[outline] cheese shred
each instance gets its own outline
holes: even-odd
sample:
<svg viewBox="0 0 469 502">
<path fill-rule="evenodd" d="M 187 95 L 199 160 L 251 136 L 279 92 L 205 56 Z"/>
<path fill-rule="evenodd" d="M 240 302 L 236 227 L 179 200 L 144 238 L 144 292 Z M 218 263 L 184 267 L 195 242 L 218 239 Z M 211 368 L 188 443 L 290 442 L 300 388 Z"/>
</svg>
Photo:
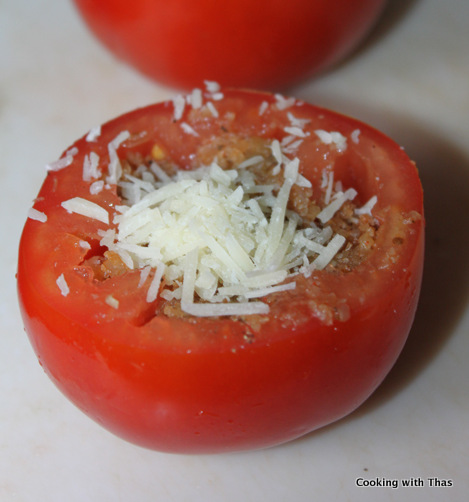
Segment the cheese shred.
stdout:
<svg viewBox="0 0 469 502">
<path fill-rule="evenodd" d="M 109 223 L 109 215 L 108 211 L 97 204 L 85 199 L 80 197 L 76 197 L 63 202 L 62 201 L 61 205 L 67 212 L 79 214 L 90 218 L 95 219 L 107 224 Z"/>
</svg>

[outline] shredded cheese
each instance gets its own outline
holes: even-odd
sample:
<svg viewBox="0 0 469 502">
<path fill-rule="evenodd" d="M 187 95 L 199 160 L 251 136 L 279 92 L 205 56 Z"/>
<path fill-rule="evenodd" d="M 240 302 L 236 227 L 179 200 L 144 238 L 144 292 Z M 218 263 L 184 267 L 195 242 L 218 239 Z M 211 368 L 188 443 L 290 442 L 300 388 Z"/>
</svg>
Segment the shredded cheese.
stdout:
<svg viewBox="0 0 469 502">
<path fill-rule="evenodd" d="M 204 82 L 206 89 L 209 93 L 217 93 L 219 92 L 221 88 L 219 83 L 215 81 L 213 81 L 205 80 Z"/>
<path fill-rule="evenodd" d="M 68 285 L 63 274 L 62 274 L 57 278 L 56 282 L 58 287 L 59 287 L 60 291 L 63 296 L 68 296 L 70 290 Z"/>
<path fill-rule="evenodd" d="M 183 95 L 177 95 L 172 100 L 174 108 L 174 114 L 173 116 L 175 121 L 179 121 L 182 117 L 184 113 L 185 105 L 186 101 Z"/>
<path fill-rule="evenodd" d="M 310 134 L 306 132 L 301 128 L 297 126 L 285 126 L 284 131 L 288 134 L 302 138 L 304 138 Z"/>
<path fill-rule="evenodd" d="M 311 122 L 311 120 L 309 119 L 302 119 L 295 116 L 290 112 L 287 112 L 287 116 L 290 122 L 293 127 L 298 127 L 301 129 L 305 129 L 303 128 Z"/>
<path fill-rule="evenodd" d="M 113 308 L 117 310 L 119 307 L 119 301 L 111 295 L 108 295 L 105 300 L 106 303 Z"/>
<path fill-rule="evenodd" d="M 216 117 L 220 116 L 219 115 L 218 111 L 213 103 L 209 101 L 206 105 L 208 110 L 209 110 L 212 115 L 212 116 Z"/>
<path fill-rule="evenodd" d="M 106 179 L 107 183 L 112 184 L 116 184 L 122 173 L 122 169 L 118 155 L 117 150 L 122 143 L 130 137 L 129 131 L 121 131 L 108 145 L 109 160 L 108 171 L 108 175 Z"/>
<path fill-rule="evenodd" d="M 183 131 L 188 134 L 195 136 L 198 136 L 198 134 L 189 124 L 185 122 L 181 122 L 180 125 Z"/>
<path fill-rule="evenodd" d="M 98 139 L 101 134 L 101 126 L 96 126 L 89 131 L 86 137 L 86 141 L 89 142 L 94 142 Z"/>
<path fill-rule="evenodd" d="M 53 162 L 46 165 L 46 171 L 58 171 L 65 168 L 72 164 L 74 157 L 78 152 L 77 147 L 73 147 L 67 151 L 63 157 Z"/>
<path fill-rule="evenodd" d="M 180 171 L 172 178 L 153 162 L 149 170 L 157 175 L 144 183 L 134 176 L 126 175 L 118 182 L 130 199 L 125 200 L 114 219 L 118 229 L 102 232 L 101 244 L 118 253 L 129 268 L 142 269 L 139 287 L 143 286 L 152 268 L 155 272 L 147 292 L 147 301 L 152 302 L 160 295 L 164 299 L 180 298 L 182 311 L 198 316 L 247 315 L 251 313 L 265 313 L 269 311 L 268 305 L 260 299 L 273 293 L 293 289 L 297 284 L 286 280 L 300 272 L 307 274 L 326 267 L 345 243 L 345 237 L 333 233 L 329 227 L 321 229 L 313 223 L 308 227 L 299 229 L 300 216 L 286 210 L 292 185 L 310 186 L 310 182 L 299 173 L 300 159 L 286 157 L 278 141 L 272 141 L 271 150 L 283 174 L 283 183 L 277 187 L 273 185 L 257 185 L 246 169 L 263 162 L 263 157 L 256 155 L 243 161 L 234 169 L 224 170 L 215 163 L 190 171 Z M 321 222 L 327 222 L 356 191 L 350 189 L 343 193 L 334 194 L 333 200 L 322 212 Z"/>
<path fill-rule="evenodd" d="M 87 200 L 79 197 L 76 197 L 63 202 L 62 201 L 61 205 L 67 212 L 71 213 L 75 213 L 98 220 L 104 223 L 109 224 L 109 215 L 108 211 L 97 204 Z"/>
<path fill-rule="evenodd" d="M 99 156 L 95 152 L 91 152 L 89 155 L 85 155 L 83 166 L 83 180 L 88 181 L 95 180 L 100 178 L 102 174 L 101 170 L 99 168 Z"/>
<path fill-rule="evenodd" d="M 38 211 L 38 210 L 34 208 L 30 208 L 28 212 L 28 218 L 41 222 L 46 222 L 47 220 L 47 216 L 44 212 Z"/>
<path fill-rule="evenodd" d="M 91 248 L 91 246 L 89 242 L 85 240 L 81 240 L 79 241 L 79 245 L 82 249 L 86 250 L 90 250 Z"/>
<path fill-rule="evenodd" d="M 339 132 L 335 131 L 330 132 L 323 130 L 316 130 L 315 132 L 318 137 L 324 144 L 329 145 L 334 145 L 338 152 L 344 152 L 347 148 L 347 138 Z"/>
<path fill-rule="evenodd" d="M 187 96 L 187 100 L 190 105 L 191 105 L 193 109 L 196 109 L 201 108 L 202 104 L 202 93 L 201 89 L 197 88 L 196 88 Z"/>
<path fill-rule="evenodd" d="M 356 189 L 351 188 L 343 192 L 337 192 L 330 203 L 324 208 L 321 211 L 317 216 L 317 217 L 322 223 L 326 223 L 331 219 L 347 200 L 353 200 L 357 194 Z"/>
<path fill-rule="evenodd" d="M 269 106 L 269 105 L 267 101 L 263 101 L 260 106 L 259 109 L 259 115 L 261 115 L 262 116 L 268 108 Z"/>
<path fill-rule="evenodd" d="M 377 195 L 373 195 L 362 207 L 355 209 L 355 214 L 359 215 L 366 214 L 371 216 L 371 211 L 377 202 Z"/>
<path fill-rule="evenodd" d="M 359 137 L 361 133 L 361 130 L 359 129 L 355 129 L 351 134 L 350 136 L 353 143 L 358 144 L 359 142 Z"/>
<path fill-rule="evenodd" d="M 105 185 L 103 180 L 97 180 L 90 185 L 90 194 L 93 195 L 99 194 L 104 188 Z"/>
<path fill-rule="evenodd" d="M 157 267 L 153 278 L 147 293 L 146 302 L 150 303 L 156 300 L 160 286 L 161 281 L 164 273 L 165 267 L 164 263 L 160 263 Z"/>
<path fill-rule="evenodd" d="M 284 110 L 291 107 L 295 105 L 296 101 L 297 100 L 293 97 L 285 97 L 278 93 L 276 95 L 275 93 L 276 106 L 278 110 Z"/>
</svg>

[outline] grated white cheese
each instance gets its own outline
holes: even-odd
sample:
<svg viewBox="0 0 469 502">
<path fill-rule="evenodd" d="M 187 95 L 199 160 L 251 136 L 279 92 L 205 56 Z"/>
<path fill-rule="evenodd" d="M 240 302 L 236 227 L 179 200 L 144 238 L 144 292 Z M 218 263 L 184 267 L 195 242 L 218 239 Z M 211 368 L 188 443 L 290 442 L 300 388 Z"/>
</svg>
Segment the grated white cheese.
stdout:
<svg viewBox="0 0 469 502">
<path fill-rule="evenodd" d="M 284 110 L 291 107 L 295 105 L 296 99 L 293 97 L 284 97 L 283 95 L 279 94 L 275 94 L 276 106 L 278 110 Z"/>
<path fill-rule="evenodd" d="M 213 103 L 209 101 L 206 104 L 207 109 L 209 110 L 213 117 L 218 117 L 219 115 L 218 111 Z"/>
<path fill-rule="evenodd" d="M 67 151 L 63 157 L 53 162 L 46 165 L 46 171 L 58 171 L 72 164 L 74 157 L 78 152 L 77 147 L 73 147 Z"/>
<path fill-rule="evenodd" d="M 305 187 L 310 188 L 312 187 L 312 184 L 310 180 L 309 180 L 299 173 L 295 182 L 295 184 L 301 187 Z"/>
<path fill-rule="evenodd" d="M 312 262 L 312 266 L 316 269 L 321 270 L 327 266 L 342 247 L 345 243 L 346 240 L 345 237 L 339 234 L 335 234 L 326 246 L 324 246 L 318 257 Z"/>
<path fill-rule="evenodd" d="M 290 279 L 301 272 L 307 277 L 315 270 L 321 270 L 328 266 L 345 244 L 345 237 L 332 231 L 331 226 L 318 226 L 313 222 L 306 226 L 299 216 L 286 208 L 294 185 L 311 188 L 313 184 L 300 173 L 300 159 L 285 156 L 295 153 L 310 133 L 304 130 L 311 120 L 299 118 L 287 111 L 289 125 L 284 126 L 285 138 L 271 141 L 270 148 L 276 163 L 272 169 L 273 175 L 283 173 L 281 185 L 257 185 L 252 170 L 265 161 L 260 154 L 246 159 L 233 169 L 222 169 L 216 162 L 193 170 L 179 170 L 175 176 L 169 176 L 156 162 L 138 167 L 133 174 L 123 175 L 117 149 L 131 134 L 125 130 L 108 144 L 109 158 L 107 184 L 101 178 L 98 155 L 92 152 L 83 159 L 83 179 L 90 182 L 90 194 L 97 194 L 106 187 L 118 184 L 124 204 L 115 207 L 114 223 L 117 228 L 97 231 L 101 237 L 100 244 L 117 253 L 129 269 L 140 269 L 139 289 L 152 277 L 146 291 L 146 301 L 152 303 L 158 298 L 181 300 L 181 310 L 195 316 L 223 316 L 265 314 L 269 312 L 269 305 L 260 299 L 275 293 L 295 289 L 296 283 Z M 182 121 L 187 104 L 195 110 L 204 106 L 217 118 L 218 112 L 213 102 L 204 99 L 220 100 L 224 97 L 217 82 L 205 81 L 206 94 L 196 88 L 186 97 L 179 95 L 173 98 L 173 118 L 187 135 L 199 136 L 190 123 Z M 358 194 L 353 188 L 343 191 L 340 181 L 335 183 L 332 168 L 323 170 L 321 187 L 325 193 L 325 206 L 317 216 L 317 221 L 324 225 L 336 214 L 347 200 L 351 200 Z M 88 200 L 77 197 L 61 203 L 66 210 L 109 224 L 109 214 L 106 209 Z M 347 138 L 338 132 L 318 129 L 314 132 L 322 142 L 342 153 L 347 147 Z M 284 110 L 300 103 L 276 93 L 274 107 Z M 372 197 L 364 206 L 355 210 L 356 214 L 370 214 L 377 197 Z M 59 162 L 59 166 L 72 161 L 76 153 L 70 151 Z M 113 308 L 119 308 L 119 301 L 110 295 L 105 300 Z M 68 291 L 63 276 L 57 280 L 62 292 Z M 259 109 L 260 116 L 267 111 L 269 104 L 264 100 Z M 87 141 L 94 141 L 99 131 L 90 130 Z M 351 141 L 357 142 L 360 131 L 356 129 L 350 136 Z M 32 213 L 31 217 L 42 220 L 46 215 Z"/>
<path fill-rule="evenodd" d="M 85 155 L 83 165 L 83 181 L 89 181 L 93 179 L 97 179 L 101 177 L 102 173 L 98 166 L 99 166 L 99 156 L 95 152 L 91 152 L 89 155 Z"/>
<path fill-rule="evenodd" d="M 181 122 L 180 125 L 183 131 L 187 134 L 193 135 L 194 136 L 198 136 L 198 134 L 189 124 L 185 122 Z"/>
<path fill-rule="evenodd" d="M 279 141 L 272 141 L 271 149 L 282 169 L 284 180 L 280 187 L 256 185 L 252 174 L 246 168 L 263 162 L 262 156 L 254 156 L 243 161 L 236 169 L 224 170 L 215 163 L 190 171 L 181 171 L 171 178 L 154 163 L 149 168 L 157 177 L 151 177 L 147 183 L 154 187 L 142 192 L 143 181 L 133 176 L 128 176 L 119 184 L 131 184 L 139 194 L 126 190 L 133 199 L 116 208 L 118 212 L 114 220 L 117 225 L 117 232 L 110 230 L 101 233 L 101 244 L 118 253 L 129 268 L 142 268 L 139 287 L 143 286 L 148 276 L 150 268 L 156 270 L 147 292 L 147 301 L 152 302 L 159 296 L 168 300 L 173 298 L 180 299 L 182 310 L 196 316 L 243 315 L 251 313 L 268 313 L 269 307 L 264 302 L 251 300 L 295 288 L 295 282 L 284 282 L 290 275 L 294 275 L 302 267 L 306 273 L 311 273 L 310 268 L 321 269 L 328 265 L 344 242 L 344 238 L 312 225 L 306 229 L 298 229 L 299 216 L 286 210 L 290 192 L 295 183 L 310 187 L 310 182 L 299 173 L 299 158 L 290 159 L 284 156 Z M 198 303 L 197 296 L 208 303 Z M 163 277 L 165 286 L 161 288 Z"/>
<path fill-rule="evenodd" d="M 108 211 L 97 204 L 87 200 L 79 197 L 76 197 L 62 202 L 61 205 L 67 212 L 79 214 L 90 218 L 95 219 L 107 224 L 109 223 L 109 215 Z"/>
<path fill-rule="evenodd" d="M 284 129 L 285 132 L 290 135 L 295 136 L 302 138 L 308 137 L 309 133 L 304 131 L 303 129 L 297 126 L 286 126 Z"/>
<path fill-rule="evenodd" d="M 286 144 L 283 149 L 285 153 L 290 154 L 296 154 L 300 146 L 303 142 L 303 139 L 296 139 L 298 140 L 291 141 Z"/>
<path fill-rule="evenodd" d="M 85 250 L 90 250 L 91 248 L 91 246 L 89 242 L 85 240 L 80 240 L 79 243 L 80 248 L 84 249 Z"/>
<path fill-rule="evenodd" d="M 47 220 L 47 216 L 44 212 L 38 211 L 38 210 L 34 208 L 30 208 L 28 211 L 28 218 L 41 222 L 46 222 Z"/>
<path fill-rule="evenodd" d="M 196 88 L 192 90 L 192 92 L 187 97 L 187 102 L 191 105 L 193 109 L 196 109 L 201 108 L 203 102 L 201 89 L 197 88 Z"/>
<path fill-rule="evenodd" d="M 112 184 L 116 184 L 122 173 L 122 169 L 118 155 L 117 150 L 123 142 L 125 142 L 130 136 L 129 131 L 121 131 L 108 145 L 109 160 L 108 169 L 108 175 L 106 179 L 107 183 Z"/>
<path fill-rule="evenodd" d="M 146 302 L 150 303 L 156 300 L 163 276 L 165 269 L 165 264 L 161 263 L 157 265 L 156 271 L 153 278 L 147 293 Z"/>
<path fill-rule="evenodd" d="M 353 143 L 358 144 L 359 142 L 359 138 L 361 131 L 360 129 L 355 129 L 351 134 L 350 136 Z"/>
<path fill-rule="evenodd" d="M 278 166 L 279 166 L 283 163 L 284 159 L 284 154 L 283 156 L 281 145 L 279 141 L 278 140 L 274 140 L 271 144 L 271 150 L 274 157 L 276 161 Z"/>
<path fill-rule="evenodd" d="M 325 195 L 325 203 L 327 206 L 330 202 L 333 190 L 334 178 L 334 173 L 333 171 L 329 169 L 323 171 L 323 188 L 326 188 Z"/>
<path fill-rule="evenodd" d="M 99 194 L 104 188 L 105 185 L 103 180 L 97 180 L 90 185 L 90 194 L 93 195 Z"/>
<path fill-rule="evenodd" d="M 111 295 L 108 295 L 105 300 L 106 303 L 113 308 L 117 310 L 119 307 L 119 301 Z"/>
<path fill-rule="evenodd" d="M 265 112 L 268 109 L 269 105 L 267 101 L 263 101 L 260 106 L 259 109 L 259 115 L 262 116 Z"/>
<path fill-rule="evenodd" d="M 311 122 L 311 120 L 309 119 L 301 119 L 295 116 L 290 112 L 287 112 L 287 116 L 290 122 L 293 127 L 297 127 L 301 129 L 305 129 L 303 128 Z"/>
<path fill-rule="evenodd" d="M 378 196 L 374 195 L 361 207 L 355 209 L 355 214 L 359 215 L 366 214 L 371 216 L 371 211 L 377 202 L 377 197 Z"/>
<path fill-rule="evenodd" d="M 266 303 L 258 301 L 256 302 L 222 303 L 217 304 L 203 303 L 189 303 L 181 302 L 181 307 L 183 311 L 194 316 L 201 317 L 224 316 L 264 315 L 269 313 L 270 309 Z"/>
<path fill-rule="evenodd" d="M 258 155 L 251 157 L 242 162 L 238 165 L 238 169 L 244 169 L 261 163 L 265 160 L 264 159 L 261 155 Z"/>
<path fill-rule="evenodd" d="M 244 296 L 249 299 L 254 298 L 264 297 L 273 293 L 290 290 L 296 289 L 296 282 L 290 282 L 274 286 L 269 286 L 255 290 L 248 291 Z"/>
<path fill-rule="evenodd" d="M 347 200 L 353 200 L 357 194 L 356 189 L 351 188 L 343 192 L 337 192 L 334 196 L 332 201 L 325 207 L 321 211 L 317 216 L 317 217 L 323 224 L 330 220 L 342 206 Z"/>
<path fill-rule="evenodd" d="M 289 134 L 283 138 L 280 144 L 282 148 L 282 151 L 286 154 L 291 154 L 295 155 L 299 147 L 303 142 L 304 138 L 300 137 L 290 134 Z M 309 137 L 309 133 L 304 135 Z"/>
<path fill-rule="evenodd" d="M 272 209 L 272 213 L 267 232 L 268 233 L 267 242 L 267 249 L 266 253 L 269 258 L 275 253 L 282 235 L 284 226 L 286 209 L 291 189 L 297 178 L 299 165 L 299 159 L 297 158 L 288 163 L 285 167 L 285 181 L 279 192 Z"/>
<path fill-rule="evenodd" d="M 96 126 L 89 131 L 86 137 L 86 141 L 89 142 L 94 142 L 98 139 L 101 134 L 101 126 Z"/>
<path fill-rule="evenodd" d="M 213 81 L 205 80 L 204 82 L 206 90 L 210 93 L 216 93 L 220 91 L 221 89 L 221 87 L 219 83 L 215 81 Z"/>
<path fill-rule="evenodd" d="M 318 137 L 324 144 L 329 145 L 334 145 L 338 152 L 344 152 L 347 148 L 347 138 L 339 132 L 335 131 L 330 132 L 323 130 L 316 130 L 315 132 Z"/>
<path fill-rule="evenodd" d="M 146 266 L 140 269 L 140 277 L 139 282 L 137 287 L 139 288 L 143 287 L 143 286 L 147 279 L 151 271 L 151 267 L 150 266 Z"/>
<path fill-rule="evenodd" d="M 59 288 L 61 293 L 63 296 L 67 296 L 69 294 L 70 290 L 68 285 L 64 277 L 64 274 L 62 274 L 57 278 L 56 283 Z"/>
<path fill-rule="evenodd" d="M 174 112 L 173 117 L 175 121 L 179 121 L 182 117 L 184 113 L 185 105 L 186 101 L 183 95 L 178 95 L 173 98 L 172 103 L 173 101 Z"/>
<path fill-rule="evenodd" d="M 166 183 L 171 181 L 171 180 L 170 176 L 155 162 L 151 162 L 150 167 L 151 172 L 155 174 L 159 180 Z"/>
<path fill-rule="evenodd" d="M 221 87 L 219 83 L 214 81 L 210 81 L 206 80 L 205 82 L 204 80 L 205 88 L 211 100 L 218 101 L 224 99 L 224 95 L 221 91 Z"/>
</svg>

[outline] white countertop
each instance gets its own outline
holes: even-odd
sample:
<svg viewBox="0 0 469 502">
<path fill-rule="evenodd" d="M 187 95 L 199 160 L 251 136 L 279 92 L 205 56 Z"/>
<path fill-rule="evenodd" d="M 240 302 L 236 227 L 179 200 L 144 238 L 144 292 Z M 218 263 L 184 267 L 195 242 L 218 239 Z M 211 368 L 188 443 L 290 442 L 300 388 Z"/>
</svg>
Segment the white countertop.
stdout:
<svg viewBox="0 0 469 502">
<path fill-rule="evenodd" d="M 112 58 L 87 32 L 69 1 L 2 0 L 0 22 L 0 177 L 3 194 L 1 198 L 0 352 L 0 501 L 51 502 L 243 501 L 296 502 L 397 500 L 462 502 L 469 487 L 467 460 L 469 449 L 469 308 L 468 222 L 469 154 L 469 2 L 465 0 L 391 0 L 391 8 L 369 41 L 348 61 L 329 73 L 290 90 L 289 94 L 355 116 L 383 130 L 402 144 L 419 165 L 425 191 L 428 235 L 426 269 L 420 308 L 408 342 L 399 361 L 378 391 L 357 411 L 344 420 L 297 441 L 272 449 L 249 453 L 209 456 L 169 455 L 140 449 L 112 436 L 81 413 L 60 394 L 39 367 L 22 327 L 16 300 L 15 279 L 17 244 L 27 213 L 44 177 L 43 167 L 91 127 L 138 106 L 172 97 L 176 91 L 158 86 Z M 423 477 L 425 488 L 357 488 L 358 477 L 396 479 Z M 430 487 L 428 478 L 452 479 L 453 488 Z"/>
</svg>

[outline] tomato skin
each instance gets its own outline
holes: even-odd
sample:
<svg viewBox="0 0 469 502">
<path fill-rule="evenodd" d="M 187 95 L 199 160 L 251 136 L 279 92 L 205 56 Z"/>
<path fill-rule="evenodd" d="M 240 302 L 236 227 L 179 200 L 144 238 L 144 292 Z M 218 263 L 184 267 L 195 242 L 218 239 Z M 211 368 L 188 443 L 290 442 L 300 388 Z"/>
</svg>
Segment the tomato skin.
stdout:
<svg viewBox="0 0 469 502">
<path fill-rule="evenodd" d="M 92 236 L 104 225 L 64 215 L 59 202 L 89 188 L 80 180 L 83 156 L 90 147 L 104 155 L 108 142 L 121 130 L 159 129 L 155 118 L 172 112 L 163 104 L 144 108 L 118 118 L 103 126 L 101 140 L 95 145 L 81 139 L 75 145 L 78 149 L 75 169 L 65 169 L 48 175 L 34 206 L 48 215 L 47 223 L 27 220 L 20 243 L 18 265 L 18 294 L 26 331 L 45 371 L 63 393 L 89 416 L 120 437 L 145 447 L 168 452 L 189 453 L 212 453 L 268 447 L 293 439 L 337 420 L 354 410 L 375 390 L 395 362 L 406 340 L 416 310 L 422 273 L 424 248 L 424 217 L 411 224 L 398 262 L 382 266 L 388 243 L 393 241 L 393 225 L 384 226 L 382 242 L 367 264 L 343 276 L 320 274 L 313 277 L 329 291 L 342 291 L 351 306 L 351 318 L 326 324 L 309 312 L 307 320 L 292 327 L 275 318 L 262 325 L 252 342 L 246 339 L 242 324 L 226 320 L 200 320 L 196 323 L 162 317 L 143 323 L 134 309 L 144 301 L 144 290 L 136 288 L 138 272 L 97 284 L 76 268 L 84 251 L 77 244 L 83 235 Z M 297 108 L 332 129 L 361 129 L 360 155 L 376 155 L 375 162 L 387 154 L 381 165 L 372 165 L 379 204 L 385 208 L 398 204 L 405 214 L 414 211 L 423 216 L 422 192 L 416 169 L 399 147 L 376 131 L 351 119 L 307 105 Z M 262 100 L 273 99 L 267 95 L 242 91 L 224 91 L 231 104 L 239 108 L 240 119 L 249 125 Z M 71 292 L 69 298 L 61 295 L 54 280 L 61 272 L 66 273 Z M 106 305 L 103 299 L 116 291 L 124 308 L 117 311 Z M 111 208 L 119 202 L 115 194 L 101 194 L 100 204 Z M 357 188 L 367 191 L 366 176 L 360 175 Z M 174 155 L 187 144 L 186 139 L 181 139 L 179 147 L 174 146 Z M 295 309 L 302 307 L 291 297 Z M 351 156 L 344 169 L 355 161 Z"/>
<path fill-rule="evenodd" d="M 26 330 L 44 368 L 51 379 L 66 396 L 93 419 L 120 437 L 147 448 L 176 453 L 213 453 L 263 448 L 289 441 L 337 420 L 348 414 L 365 401 L 385 377 L 401 351 L 415 313 L 419 277 L 416 273 L 404 297 L 399 286 L 395 295 L 376 305 L 377 314 L 362 313 L 369 319 L 356 318 L 333 329 L 309 325 L 310 330 L 281 341 L 264 350 L 249 349 L 234 353 L 188 355 L 183 353 L 169 354 L 150 352 L 138 348 L 110 346 L 96 334 L 72 323 L 59 313 L 40 304 L 21 278 L 22 309 Z M 393 310 L 404 311 L 396 322 Z M 418 253 L 414 260 L 421 264 L 421 257 Z"/>
<path fill-rule="evenodd" d="M 123 0 L 74 0 L 77 8 L 90 29 L 112 53 L 148 76 L 166 85 L 189 89 L 202 84 L 205 79 L 214 80 L 225 86 L 237 86 L 264 89 L 280 89 L 304 79 L 338 62 L 351 52 L 370 30 L 384 8 L 386 0 L 293 0 L 286 2 L 279 0 L 225 0 L 222 5 L 217 0 L 171 0 L 137 0 L 130 2 Z"/>
</svg>

